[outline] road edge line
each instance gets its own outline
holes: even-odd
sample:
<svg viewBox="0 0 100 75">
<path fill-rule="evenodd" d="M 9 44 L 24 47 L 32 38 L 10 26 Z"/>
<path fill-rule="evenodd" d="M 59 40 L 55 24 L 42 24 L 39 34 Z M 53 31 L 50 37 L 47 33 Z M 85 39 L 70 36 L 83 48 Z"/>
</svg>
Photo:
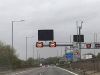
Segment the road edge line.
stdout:
<svg viewBox="0 0 100 75">
<path fill-rule="evenodd" d="M 79 75 L 75 73 L 66 69 L 60 67 L 56 67 L 60 69 L 68 72 L 75 75 Z"/>
</svg>

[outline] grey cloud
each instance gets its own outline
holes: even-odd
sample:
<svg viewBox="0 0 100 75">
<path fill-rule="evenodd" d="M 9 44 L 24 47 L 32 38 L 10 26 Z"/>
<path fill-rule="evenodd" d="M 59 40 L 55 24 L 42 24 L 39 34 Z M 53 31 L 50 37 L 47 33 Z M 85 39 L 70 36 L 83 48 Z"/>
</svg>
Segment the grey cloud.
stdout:
<svg viewBox="0 0 100 75">
<path fill-rule="evenodd" d="M 25 22 L 21 23 L 14 23 L 14 47 L 15 47 L 20 58 L 25 58 L 25 36 L 35 36 L 34 38 L 34 42 L 38 41 L 37 40 L 37 30 L 40 29 L 49 29 L 47 28 L 54 29 L 55 31 L 55 40 L 59 42 L 69 41 L 69 36 L 75 34 L 76 34 L 76 23 L 75 25 L 76 20 L 83 20 L 84 22 L 83 26 L 82 33 L 86 35 L 86 37 L 88 37 L 90 38 L 86 38 L 87 41 L 90 41 L 94 39 L 92 38 L 91 37 L 93 36 L 93 32 L 98 32 L 99 34 L 99 28 L 100 20 L 99 22 L 100 16 L 100 0 L 0 0 L 0 36 L 1 34 L 0 40 L 9 44 L 11 44 L 11 22 L 12 20 L 16 20 L 25 19 Z M 40 48 L 39 50 L 41 54 L 42 57 L 55 56 L 56 54 L 56 49 L 51 50 L 48 48 L 42 48 L 44 49 L 40 51 Z M 32 46 L 29 40 L 29 56 L 32 56 Z M 61 48 L 57 48 L 57 50 L 61 50 Z M 38 49 L 35 49 L 35 53 L 36 51 Z M 48 56 L 48 52 L 50 52 L 50 53 Z M 31 41 L 33 40 L 31 39 L 30 39 Z M 62 34 L 59 34 L 60 33 Z M 60 39 L 61 38 L 63 39 Z M 44 55 L 45 54 L 47 55 Z M 36 58 L 36 55 L 35 56 Z"/>
</svg>

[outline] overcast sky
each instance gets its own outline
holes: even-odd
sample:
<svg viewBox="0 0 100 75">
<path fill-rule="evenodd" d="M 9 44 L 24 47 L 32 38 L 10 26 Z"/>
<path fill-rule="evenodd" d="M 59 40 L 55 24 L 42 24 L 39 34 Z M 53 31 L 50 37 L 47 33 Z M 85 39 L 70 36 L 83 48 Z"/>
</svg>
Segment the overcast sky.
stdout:
<svg viewBox="0 0 100 75">
<path fill-rule="evenodd" d="M 85 41 L 88 42 L 92 42 L 93 40 L 93 38 L 94 32 L 98 34 L 98 42 L 100 39 L 100 20 L 100 0 L 0 0 L 0 40 L 5 43 L 11 45 L 11 21 L 13 21 L 26 20 L 23 22 L 18 22 L 14 23 L 14 46 L 16 50 L 16 54 L 20 57 L 19 58 L 25 59 L 25 37 L 28 36 L 34 36 L 33 40 L 32 38 L 28 39 L 28 56 L 31 57 L 32 57 L 32 50 L 33 42 L 34 40 L 34 44 L 37 40 L 37 30 L 40 29 L 54 29 L 55 39 L 56 42 L 69 42 L 70 34 L 72 37 L 72 35 L 77 33 L 76 26 L 76 21 L 78 21 L 79 22 L 78 24 L 80 25 L 80 21 L 81 19 L 84 23 L 83 22 L 82 34 L 86 35 L 85 36 Z M 37 49 L 39 52 L 41 57 L 57 56 L 56 55 L 58 50 L 58 54 L 61 55 L 61 52 L 64 53 L 64 47 L 59 47 L 52 49 L 48 48 L 38 49 L 35 48 L 35 57 L 37 57 L 36 55 Z"/>
</svg>

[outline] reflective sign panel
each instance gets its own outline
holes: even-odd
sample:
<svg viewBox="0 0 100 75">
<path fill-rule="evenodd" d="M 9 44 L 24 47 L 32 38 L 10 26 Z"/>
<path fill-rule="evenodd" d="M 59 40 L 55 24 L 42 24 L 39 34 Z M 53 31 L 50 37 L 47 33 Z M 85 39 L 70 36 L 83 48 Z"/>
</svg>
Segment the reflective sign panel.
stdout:
<svg viewBox="0 0 100 75">
<path fill-rule="evenodd" d="M 73 59 L 73 53 L 67 53 L 66 56 L 67 59 Z"/>
<path fill-rule="evenodd" d="M 38 48 L 42 48 L 43 46 L 43 42 L 36 42 L 36 47 Z"/>
<path fill-rule="evenodd" d="M 100 44 L 95 44 L 95 48 L 100 48 Z"/>
<path fill-rule="evenodd" d="M 91 48 L 91 44 L 86 44 L 86 48 Z"/>
<path fill-rule="evenodd" d="M 56 47 L 56 42 L 49 42 L 49 47 Z"/>
</svg>

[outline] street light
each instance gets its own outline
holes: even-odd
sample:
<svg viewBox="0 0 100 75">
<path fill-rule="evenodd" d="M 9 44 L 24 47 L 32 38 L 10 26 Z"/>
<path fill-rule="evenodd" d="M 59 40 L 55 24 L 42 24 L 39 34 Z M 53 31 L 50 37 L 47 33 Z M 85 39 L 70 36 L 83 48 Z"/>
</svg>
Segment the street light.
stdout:
<svg viewBox="0 0 100 75">
<path fill-rule="evenodd" d="M 14 22 L 21 22 L 25 20 L 20 20 L 18 21 L 11 21 L 12 25 L 12 51 L 13 49 L 13 28 Z M 11 71 L 13 69 L 12 60 L 11 51 L 9 55 L 10 55 L 10 61 Z"/>
<path fill-rule="evenodd" d="M 27 60 L 27 42 L 28 38 L 33 38 L 35 36 L 29 37 L 26 36 L 26 62 Z M 34 58 L 34 46 L 33 48 L 33 60 Z"/>
<path fill-rule="evenodd" d="M 13 48 L 13 28 L 14 22 L 21 22 L 25 20 L 20 20 L 18 21 L 11 21 L 12 23 L 12 50 Z"/>
</svg>

